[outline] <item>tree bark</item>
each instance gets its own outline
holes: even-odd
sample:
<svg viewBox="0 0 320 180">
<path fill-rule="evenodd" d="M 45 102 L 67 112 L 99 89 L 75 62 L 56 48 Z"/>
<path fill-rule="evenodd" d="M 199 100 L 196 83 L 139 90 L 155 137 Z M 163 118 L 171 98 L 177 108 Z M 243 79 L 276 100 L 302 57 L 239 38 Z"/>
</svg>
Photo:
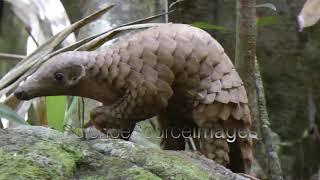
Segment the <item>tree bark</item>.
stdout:
<svg viewBox="0 0 320 180">
<path fill-rule="evenodd" d="M 258 126 L 256 124 L 258 121 L 258 111 L 256 107 L 257 102 L 255 82 L 255 68 L 256 46 L 256 15 L 255 0 L 237 0 L 236 11 L 237 18 L 236 21 L 236 39 L 235 66 L 243 81 L 246 89 L 249 101 L 249 105 L 251 110 L 251 114 L 253 121 L 254 126 Z"/>
</svg>

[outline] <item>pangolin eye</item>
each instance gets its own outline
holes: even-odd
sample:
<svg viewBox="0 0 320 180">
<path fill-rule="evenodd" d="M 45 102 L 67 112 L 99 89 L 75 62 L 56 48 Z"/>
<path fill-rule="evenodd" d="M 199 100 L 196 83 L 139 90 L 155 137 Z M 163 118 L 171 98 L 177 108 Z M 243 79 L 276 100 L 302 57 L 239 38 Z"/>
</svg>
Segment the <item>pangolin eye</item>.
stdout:
<svg viewBox="0 0 320 180">
<path fill-rule="evenodd" d="M 64 79 L 64 75 L 61 73 L 56 73 L 54 76 L 55 80 L 60 81 L 62 81 Z"/>
</svg>

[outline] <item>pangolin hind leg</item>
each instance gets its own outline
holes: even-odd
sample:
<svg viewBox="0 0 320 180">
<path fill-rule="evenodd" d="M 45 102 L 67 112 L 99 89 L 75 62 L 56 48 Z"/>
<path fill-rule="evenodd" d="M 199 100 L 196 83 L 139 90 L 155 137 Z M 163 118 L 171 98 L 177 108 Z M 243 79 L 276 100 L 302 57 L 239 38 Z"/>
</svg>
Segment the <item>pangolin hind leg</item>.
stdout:
<svg viewBox="0 0 320 180">
<path fill-rule="evenodd" d="M 211 137 L 210 133 L 205 134 L 207 135 L 203 134 L 203 135 L 200 139 L 200 152 L 202 153 L 210 159 L 211 159 L 220 164 L 224 166 L 227 166 L 229 163 L 230 162 L 229 157 L 229 147 L 227 142 L 226 139 L 220 138 Z"/>
<path fill-rule="evenodd" d="M 175 94 L 169 99 L 167 108 L 159 113 L 157 117 L 158 123 L 161 130 L 161 148 L 167 150 L 186 150 L 186 143 L 190 144 L 188 139 L 192 138 L 193 132 L 196 131 L 197 127 L 192 118 L 191 108 L 192 106 L 188 100 L 184 95 L 182 90 L 173 88 L 175 89 Z M 196 144 L 198 143 L 193 143 Z"/>
<path fill-rule="evenodd" d="M 231 134 L 229 131 L 229 136 L 233 136 L 233 140 L 229 143 L 230 151 L 229 155 L 231 161 L 228 166 L 231 169 L 236 172 L 242 172 L 249 173 L 250 171 L 252 161 L 253 157 L 252 150 L 253 143 L 252 142 L 251 132 L 249 127 L 251 126 L 250 122 L 251 122 L 250 118 L 249 111 L 243 111 L 243 117 L 240 119 L 236 119 L 235 117 L 239 118 L 235 112 L 240 109 L 246 109 L 248 105 L 246 104 L 238 104 L 234 109 L 232 114 L 228 119 L 227 121 L 224 121 L 224 127 L 231 129 Z"/>
<path fill-rule="evenodd" d="M 229 154 L 229 146 L 226 138 L 221 138 L 223 129 L 221 125 L 218 123 L 214 123 L 216 124 L 209 124 L 204 128 L 200 127 L 199 129 L 200 133 L 200 152 L 204 154 L 207 157 L 224 166 L 228 165 L 230 161 Z"/>
<path fill-rule="evenodd" d="M 190 118 L 187 118 L 177 112 L 177 110 L 169 107 L 166 111 L 159 113 L 158 117 L 158 121 L 161 131 L 162 135 L 161 148 L 167 150 L 185 150 L 186 144 L 188 138 L 192 138 L 193 132 L 196 128 L 196 126 L 192 121 Z"/>
<path fill-rule="evenodd" d="M 252 144 L 251 137 L 249 136 L 244 137 L 244 134 L 248 134 L 250 125 L 245 123 L 251 122 L 249 113 L 248 108 L 246 111 L 247 105 L 243 104 L 239 105 L 231 103 L 230 104 L 226 104 L 215 102 L 212 104 L 200 104 L 194 109 L 193 114 L 194 120 L 199 127 L 201 132 L 200 143 L 200 151 L 205 154 L 208 158 L 212 159 L 219 163 L 228 167 L 232 170 L 236 172 L 243 172 L 247 173 L 250 168 L 252 159 Z M 232 132 L 234 134 L 228 134 L 233 136 L 236 135 L 235 140 L 227 142 L 228 137 L 226 134 L 228 130 L 228 133 Z M 240 129 L 244 133 L 241 137 L 237 134 Z M 234 118 L 237 117 L 238 119 Z"/>
<path fill-rule="evenodd" d="M 170 112 L 169 114 L 166 110 L 165 112 L 162 112 L 157 116 L 159 125 L 161 132 L 161 137 L 162 137 L 160 146 L 161 146 L 162 149 L 167 150 L 184 150 L 185 148 L 185 139 L 181 136 L 181 128 L 176 125 L 171 117 L 170 116 Z"/>
<path fill-rule="evenodd" d="M 229 155 L 230 157 L 231 162 L 228 164 L 228 168 L 234 171 L 235 172 L 241 172 L 250 173 L 251 165 L 253 157 L 252 152 L 252 141 L 251 137 L 245 137 L 241 138 L 237 138 L 235 142 L 231 143 L 229 143 L 230 151 Z M 249 129 L 245 130 L 245 131 L 249 132 Z"/>
<path fill-rule="evenodd" d="M 244 165 L 240 166 L 240 172 L 244 172 L 249 173 L 251 168 L 253 158 L 252 147 L 253 145 L 252 138 L 249 136 L 245 138 L 241 138 L 236 141 L 238 141 L 237 143 L 239 147 L 241 153 L 241 157 Z M 248 129 L 246 130 L 250 132 L 250 129 Z"/>
<path fill-rule="evenodd" d="M 220 113 L 221 107 L 221 103 L 215 103 L 208 105 L 204 104 L 200 104 L 194 108 L 193 115 L 195 123 L 199 126 L 200 142 L 200 152 L 204 154 L 204 155 L 220 164 L 226 166 L 229 162 L 229 147 L 226 139 L 219 136 L 220 131 L 224 129 L 220 122 L 218 114 Z"/>
</svg>

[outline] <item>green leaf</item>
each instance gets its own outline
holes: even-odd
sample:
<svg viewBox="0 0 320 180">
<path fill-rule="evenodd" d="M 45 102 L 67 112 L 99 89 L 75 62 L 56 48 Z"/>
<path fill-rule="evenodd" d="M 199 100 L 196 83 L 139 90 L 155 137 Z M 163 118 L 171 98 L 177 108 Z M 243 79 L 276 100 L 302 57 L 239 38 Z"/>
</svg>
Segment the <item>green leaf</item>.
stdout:
<svg viewBox="0 0 320 180">
<path fill-rule="evenodd" d="M 173 12 L 174 10 L 168 12 L 159 14 L 127 23 L 119 26 L 110 30 L 104 32 L 84 39 L 69 46 L 58 50 L 53 52 L 53 48 L 40 58 L 40 56 L 36 59 L 32 57 L 32 54 L 25 59 L 26 63 L 19 64 L 20 69 L 12 69 L 4 78 L 0 80 L 0 95 L 9 93 L 23 80 L 34 72 L 41 64 L 49 59 L 49 58 L 66 51 L 79 50 L 79 46 L 91 47 L 91 49 L 87 49 L 81 48 L 81 50 L 93 50 L 93 47 L 97 47 L 102 43 L 112 38 L 114 34 L 116 34 L 121 31 L 126 30 L 127 26 L 134 24 L 146 22 Z M 95 20 L 109 10 L 114 5 L 111 5 L 75 23 L 61 32 L 59 32 L 63 34 L 67 31 L 71 33 L 69 28 L 73 27 L 73 31 L 80 28 L 91 21 Z M 50 38 L 54 40 L 56 38 L 60 39 L 60 35 L 59 37 L 58 34 Z M 37 52 L 43 46 L 41 46 L 35 51 Z M 151 27 L 151 23 L 150 25 L 144 25 L 146 26 Z M 38 53 L 43 53 L 42 50 Z M 9 85 L 3 85 L 7 83 Z M 31 65 L 27 63 L 28 61 Z M 63 36 L 64 38 L 67 36 Z M 10 78 L 10 80 L 7 79 Z"/>
<path fill-rule="evenodd" d="M 278 21 L 278 17 L 276 16 L 266 16 L 264 17 L 258 17 L 257 20 L 256 24 L 257 22 L 257 27 L 261 27 L 269 25 L 276 24 Z"/>
<path fill-rule="evenodd" d="M 165 15 L 174 12 L 174 10 L 171 10 L 171 11 L 151 16 L 127 23 L 121 25 L 111 29 L 84 39 L 77 42 L 73 45 L 74 49 L 79 51 L 88 51 L 93 50 L 97 48 L 109 40 L 110 40 L 117 34 L 124 31 L 129 30 L 133 30 L 147 28 L 159 25 L 164 23 L 152 23 L 142 24 L 145 22 L 149 22 L 157 18 Z"/>
<path fill-rule="evenodd" d="M 14 111 L 10 108 L 2 103 L 0 103 L 0 117 L 8 120 L 13 121 L 20 124 L 28 125 L 28 123 L 20 116 Z"/>
<path fill-rule="evenodd" d="M 298 28 L 300 33 L 304 28 L 312 26 L 318 22 L 319 22 L 320 18 L 320 1 L 318 0 L 307 0 L 303 6 L 303 7 L 297 18 Z"/>
<path fill-rule="evenodd" d="M 209 24 L 205 22 L 195 22 L 191 24 L 192 26 L 197 27 L 202 29 L 211 30 L 226 31 L 228 30 L 225 28 L 226 27 L 215 25 Z"/>
<path fill-rule="evenodd" d="M 48 122 L 48 126 L 57 130 L 63 131 L 64 127 L 64 116 L 66 103 L 67 101 L 65 96 L 50 96 L 46 97 L 47 114 Z"/>
<path fill-rule="evenodd" d="M 262 8 L 260 7 L 268 8 L 274 11 L 277 11 L 277 9 L 274 4 L 270 3 L 263 3 L 265 4 L 261 4 L 254 6 L 257 8 Z"/>
<path fill-rule="evenodd" d="M 84 44 L 75 50 L 80 51 L 90 51 L 94 50 L 102 45 L 106 42 L 112 39 L 118 34 L 123 32 L 128 31 L 136 30 L 149 28 L 151 27 L 163 25 L 165 23 L 147 23 L 143 24 L 137 24 L 133 25 L 121 26 L 119 28 L 115 28 L 109 31 L 108 32 L 108 33 L 102 35 Z"/>
<path fill-rule="evenodd" d="M 186 0 L 176 0 L 176 1 L 172 3 L 168 6 L 169 8 L 170 9 L 181 3 L 185 1 Z"/>
</svg>

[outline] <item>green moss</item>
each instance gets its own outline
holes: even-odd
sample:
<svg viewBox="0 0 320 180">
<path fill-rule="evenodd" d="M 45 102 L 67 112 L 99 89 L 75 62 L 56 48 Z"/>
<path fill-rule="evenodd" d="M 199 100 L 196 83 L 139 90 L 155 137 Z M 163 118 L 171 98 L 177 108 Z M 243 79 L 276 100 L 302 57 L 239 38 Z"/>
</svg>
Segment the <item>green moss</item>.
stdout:
<svg viewBox="0 0 320 180">
<path fill-rule="evenodd" d="M 74 147 L 70 147 L 66 145 L 56 143 L 40 142 L 39 142 L 27 149 L 31 152 L 48 158 L 48 162 L 44 162 L 49 165 L 51 170 L 52 171 L 60 175 L 67 176 L 71 176 L 76 168 L 76 164 L 79 159 L 80 159 L 82 155 L 81 153 L 81 149 Z"/>
<path fill-rule="evenodd" d="M 175 179 L 209 179 L 208 174 L 192 164 L 192 163 L 180 157 L 174 155 L 166 154 L 160 151 L 155 151 L 151 153 L 148 153 L 145 167 L 150 170 L 152 172 L 160 176 L 161 177 L 165 177 L 167 178 L 172 177 Z M 216 179 L 213 177 L 211 177 L 211 179 Z"/>
<path fill-rule="evenodd" d="M 137 148 L 140 146 L 135 146 L 126 142 L 120 143 L 115 143 L 111 146 L 104 145 L 94 147 L 107 154 L 110 153 L 118 156 L 151 172 L 153 174 L 165 179 L 217 179 L 214 177 L 209 177 L 208 173 L 196 166 L 191 162 L 180 157 L 176 155 L 170 154 L 157 149 L 147 148 Z M 117 151 L 113 150 L 117 148 Z"/>
<path fill-rule="evenodd" d="M 160 179 L 160 178 L 149 171 L 135 165 L 130 162 L 127 161 L 118 157 L 110 157 L 112 158 L 108 158 L 106 163 L 108 164 L 109 168 L 108 173 L 108 177 L 111 178 L 119 177 L 126 178 L 130 177 L 130 179 L 145 180 L 153 180 Z"/>
<path fill-rule="evenodd" d="M 54 174 L 48 172 L 43 168 L 35 163 L 30 159 L 27 157 L 13 153 L 3 152 L 5 151 L 0 150 L 0 179 L 38 179 L 40 178 L 45 179 L 49 179 L 54 177 Z"/>
<path fill-rule="evenodd" d="M 131 179 L 140 180 L 158 180 L 158 179 L 160 180 L 161 178 L 148 171 L 147 171 L 144 169 L 140 167 L 135 166 L 135 167 L 130 168 L 126 170 L 123 174 L 125 176 L 133 178 Z"/>
<path fill-rule="evenodd" d="M 160 179 L 160 178 L 149 171 L 141 167 L 135 165 L 129 161 L 123 159 L 119 157 L 104 157 L 106 158 L 100 160 L 104 162 L 101 166 L 101 164 L 94 164 L 94 165 L 87 168 L 83 166 L 82 165 L 83 170 L 79 170 L 77 171 L 81 173 L 78 176 L 82 179 L 90 180 L 92 179 L 96 180 L 97 179 L 120 179 L 141 180 L 155 180 Z M 90 168 L 92 169 L 88 172 L 84 172 Z"/>
<path fill-rule="evenodd" d="M 58 143 L 51 143 L 44 141 L 45 142 L 40 142 L 14 153 L 10 153 L 2 151 L 0 151 L 0 179 L 13 179 L 20 178 L 43 179 L 50 179 L 72 177 L 76 168 L 76 164 L 82 155 L 81 150 L 77 150 L 76 151 L 77 147 L 72 148 Z"/>
<path fill-rule="evenodd" d="M 81 177 L 81 180 L 105 180 L 105 176 L 94 175 L 94 176 Z"/>
</svg>

